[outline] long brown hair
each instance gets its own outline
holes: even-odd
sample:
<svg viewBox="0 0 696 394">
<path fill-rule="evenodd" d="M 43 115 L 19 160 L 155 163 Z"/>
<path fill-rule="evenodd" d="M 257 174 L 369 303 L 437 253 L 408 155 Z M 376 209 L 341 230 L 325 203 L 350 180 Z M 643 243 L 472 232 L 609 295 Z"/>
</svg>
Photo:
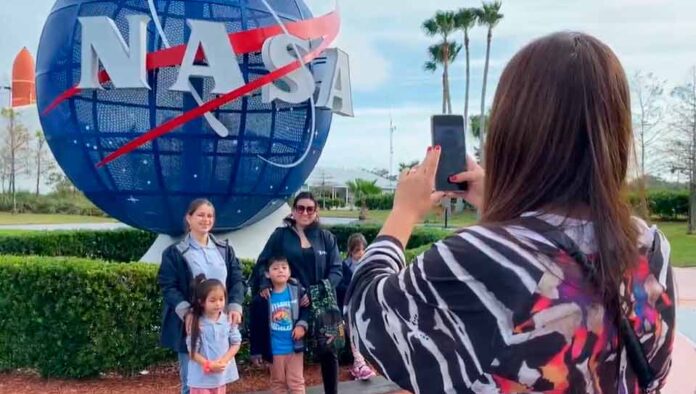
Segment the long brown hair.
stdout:
<svg viewBox="0 0 696 394">
<path fill-rule="evenodd" d="M 527 211 L 551 211 L 569 215 L 583 208 L 594 223 L 598 254 L 595 264 L 597 275 L 595 281 L 607 306 L 616 312 L 619 288 L 623 275 L 637 260 L 637 231 L 632 222 L 630 209 L 626 199 L 626 178 L 633 139 L 628 82 L 618 59 L 608 46 L 591 36 L 573 32 L 560 32 L 535 40 L 516 54 L 505 68 L 496 91 L 485 148 L 486 183 L 482 213 L 482 223 L 509 222 Z"/>
<path fill-rule="evenodd" d="M 198 345 L 198 341 L 200 337 L 200 318 L 204 315 L 205 309 L 204 305 L 209 294 L 216 289 L 221 289 L 225 295 L 226 299 L 227 296 L 224 285 L 218 279 L 206 279 L 205 274 L 200 274 L 195 277 L 192 284 L 193 294 L 191 305 L 192 307 L 191 340 L 190 351 L 190 357 L 193 358 L 195 354 L 199 350 Z"/>
</svg>

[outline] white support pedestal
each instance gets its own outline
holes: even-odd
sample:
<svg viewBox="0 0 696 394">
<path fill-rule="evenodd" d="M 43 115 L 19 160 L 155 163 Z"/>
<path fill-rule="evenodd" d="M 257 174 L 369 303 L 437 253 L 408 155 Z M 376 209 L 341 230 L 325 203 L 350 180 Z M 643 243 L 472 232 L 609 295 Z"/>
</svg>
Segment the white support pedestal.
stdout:
<svg viewBox="0 0 696 394">
<path fill-rule="evenodd" d="M 257 259 L 269 237 L 276 228 L 282 225 L 283 219 L 289 215 L 290 209 L 287 204 L 283 204 L 279 209 L 260 221 L 252 225 L 239 230 L 215 235 L 218 240 L 229 240 L 230 245 L 233 247 L 238 258 L 253 259 Z M 162 252 L 170 245 L 181 240 L 183 236 L 174 237 L 160 234 L 153 244 L 140 261 L 160 264 Z"/>
</svg>

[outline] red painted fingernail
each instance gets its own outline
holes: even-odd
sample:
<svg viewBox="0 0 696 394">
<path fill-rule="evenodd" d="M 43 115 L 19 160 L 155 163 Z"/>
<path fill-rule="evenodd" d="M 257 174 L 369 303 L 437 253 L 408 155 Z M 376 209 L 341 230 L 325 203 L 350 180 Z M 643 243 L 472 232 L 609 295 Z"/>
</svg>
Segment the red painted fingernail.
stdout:
<svg viewBox="0 0 696 394">
<path fill-rule="evenodd" d="M 436 145 L 435 147 L 436 148 L 434 149 L 439 151 L 441 148 L 441 146 L 440 145 Z"/>
<path fill-rule="evenodd" d="M 427 149 L 428 152 L 430 152 L 433 148 L 429 146 Z"/>
<path fill-rule="evenodd" d="M 450 175 L 449 180 L 453 182 L 456 181 L 457 177 L 456 179 L 456 176 L 451 176 Z"/>
</svg>

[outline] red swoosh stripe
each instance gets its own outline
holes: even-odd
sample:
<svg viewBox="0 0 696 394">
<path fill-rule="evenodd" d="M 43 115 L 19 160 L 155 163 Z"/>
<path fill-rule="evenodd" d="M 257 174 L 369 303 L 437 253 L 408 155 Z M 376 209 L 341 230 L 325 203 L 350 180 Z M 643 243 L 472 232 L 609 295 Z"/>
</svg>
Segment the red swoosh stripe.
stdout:
<svg viewBox="0 0 696 394">
<path fill-rule="evenodd" d="M 134 150 L 150 141 L 159 137 L 190 121 L 210 112 L 223 105 L 264 86 L 300 68 L 303 64 L 298 60 L 254 80 L 241 87 L 204 104 L 162 124 L 127 143 L 97 163 L 97 167 L 101 167 L 109 163 L 117 158 Z M 332 12 L 320 18 L 311 19 L 315 24 L 313 32 L 320 33 L 310 38 L 323 38 L 320 46 L 303 57 L 304 63 L 309 63 L 317 57 L 331 44 L 338 34 L 340 23 L 338 12 Z M 294 34 L 302 32 L 294 32 L 289 29 Z"/>
<path fill-rule="evenodd" d="M 278 25 L 231 33 L 228 36 L 235 53 L 239 55 L 260 51 L 265 41 L 269 38 L 284 33 Z M 308 40 L 325 36 L 332 23 L 338 23 L 338 14 L 331 13 L 312 19 L 288 23 L 286 27 L 291 34 L 303 39 Z M 146 58 L 146 67 L 148 71 L 165 67 L 181 66 L 187 46 L 183 44 L 149 53 Z M 64 101 L 80 93 L 81 89 L 77 85 L 62 93 L 47 106 L 41 114 L 45 115 L 49 113 Z M 99 74 L 99 80 L 101 84 L 108 82 L 110 78 L 104 69 Z M 203 53 L 199 51 L 195 60 L 203 60 Z"/>
</svg>

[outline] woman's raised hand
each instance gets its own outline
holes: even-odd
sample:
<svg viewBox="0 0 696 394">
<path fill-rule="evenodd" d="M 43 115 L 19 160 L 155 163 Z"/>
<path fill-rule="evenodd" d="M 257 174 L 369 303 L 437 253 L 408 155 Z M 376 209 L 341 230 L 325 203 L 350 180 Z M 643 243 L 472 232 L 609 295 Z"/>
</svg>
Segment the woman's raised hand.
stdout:
<svg viewBox="0 0 696 394">
<path fill-rule="evenodd" d="M 467 155 L 467 171 L 456 174 L 450 177 L 450 181 L 454 183 L 467 183 L 467 190 L 455 192 L 450 192 L 446 193 L 446 197 L 457 198 L 463 198 L 469 203 L 477 209 L 481 209 L 483 200 L 484 190 L 484 181 L 485 177 L 484 170 L 471 156 Z"/>
</svg>

